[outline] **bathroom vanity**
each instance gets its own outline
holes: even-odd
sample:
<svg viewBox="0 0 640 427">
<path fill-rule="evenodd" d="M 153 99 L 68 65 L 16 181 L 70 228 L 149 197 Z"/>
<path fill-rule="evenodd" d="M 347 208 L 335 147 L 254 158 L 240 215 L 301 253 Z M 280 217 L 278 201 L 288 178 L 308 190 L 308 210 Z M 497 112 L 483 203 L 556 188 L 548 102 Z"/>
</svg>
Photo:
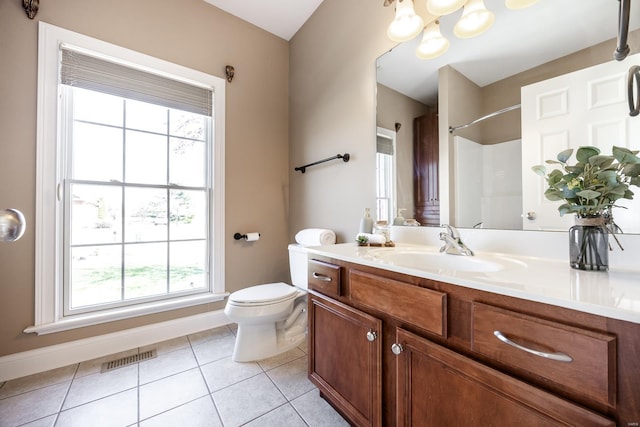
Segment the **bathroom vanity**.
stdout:
<svg viewBox="0 0 640 427">
<path fill-rule="evenodd" d="M 309 378 L 319 389 L 322 396 L 355 425 L 443 426 L 447 425 L 496 426 L 516 425 L 637 426 L 640 422 L 640 273 L 630 271 L 586 272 L 571 270 L 566 262 L 486 254 L 474 257 L 439 254 L 437 248 L 399 245 L 395 248 L 361 248 L 351 243 L 311 249 L 309 253 Z"/>
</svg>

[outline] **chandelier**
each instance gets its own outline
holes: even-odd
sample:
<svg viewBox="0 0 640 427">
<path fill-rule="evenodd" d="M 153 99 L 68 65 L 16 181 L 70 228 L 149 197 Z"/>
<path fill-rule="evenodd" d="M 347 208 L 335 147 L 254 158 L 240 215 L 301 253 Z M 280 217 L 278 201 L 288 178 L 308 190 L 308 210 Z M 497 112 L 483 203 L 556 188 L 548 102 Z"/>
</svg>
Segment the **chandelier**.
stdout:
<svg viewBox="0 0 640 427">
<path fill-rule="evenodd" d="M 421 41 L 416 50 L 416 55 L 422 59 L 431 59 L 439 56 L 446 52 L 450 43 L 440 32 L 440 17 L 451 14 L 462 8 L 462 15 L 454 27 L 454 34 L 459 38 L 464 39 L 474 37 L 486 31 L 494 24 L 495 14 L 486 8 L 483 0 L 426 0 L 427 15 L 423 18 L 415 12 L 413 0 L 385 0 L 384 6 L 388 6 L 396 2 L 395 16 L 388 28 L 387 34 L 390 39 L 397 42 L 404 42 L 412 39 L 422 32 L 423 36 Z M 505 0 L 506 7 L 510 9 L 522 9 L 533 4 L 538 0 Z"/>
</svg>

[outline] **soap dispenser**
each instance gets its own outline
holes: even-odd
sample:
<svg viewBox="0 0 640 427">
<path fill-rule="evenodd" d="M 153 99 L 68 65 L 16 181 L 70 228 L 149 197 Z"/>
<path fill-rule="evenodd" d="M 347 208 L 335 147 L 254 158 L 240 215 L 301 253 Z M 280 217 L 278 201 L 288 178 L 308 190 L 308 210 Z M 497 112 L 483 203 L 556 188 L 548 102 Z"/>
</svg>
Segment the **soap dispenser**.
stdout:
<svg viewBox="0 0 640 427">
<path fill-rule="evenodd" d="M 372 219 L 370 215 L 370 210 L 369 208 L 365 208 L 364 215 L 360 222 L 359 232 L 362 233 L 366 233 L 371 234 L 373 230 L 373 223 Z"/>
<path fill-rule="evenodd" d="M 402 211 L 406 211 L 408 209 L 403 208 L 399 208 L 401 209 L 398 209 L 398 213 L 396 217 L 393 221 L 393 225 L 404 225 L 405 223 L 405 219 L 402 214 Z"/>
</svg>

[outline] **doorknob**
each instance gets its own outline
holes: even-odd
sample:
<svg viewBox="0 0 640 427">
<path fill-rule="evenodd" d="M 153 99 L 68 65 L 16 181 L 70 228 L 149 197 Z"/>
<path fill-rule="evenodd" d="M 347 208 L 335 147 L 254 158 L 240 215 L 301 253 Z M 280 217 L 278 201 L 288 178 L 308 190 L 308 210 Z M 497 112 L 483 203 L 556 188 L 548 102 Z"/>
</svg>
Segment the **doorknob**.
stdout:
<svg viewBox="0 0 640 427">
<path fill-rule="evenodd" d="M 535 220 L 536 218 L 536 212 L 534 211 L 528 211 L 524 216 L 529 220 Z"/>
</svg>

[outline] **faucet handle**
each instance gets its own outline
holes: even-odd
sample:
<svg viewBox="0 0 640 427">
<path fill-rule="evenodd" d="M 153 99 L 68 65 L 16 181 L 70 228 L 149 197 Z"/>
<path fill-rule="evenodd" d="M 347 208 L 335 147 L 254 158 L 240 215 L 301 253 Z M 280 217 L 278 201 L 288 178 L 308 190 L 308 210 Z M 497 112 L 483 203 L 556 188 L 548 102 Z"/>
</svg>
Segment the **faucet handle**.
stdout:
<svg viewBox="0 0 640 427">
<path fill-rule="evenodd" d="M 443 224 L 440 226 L 446 228 L 450 236 L 455 239 L 459 239 L 459 234 L 456 228 L 448 224 Z"/>
</svg>

